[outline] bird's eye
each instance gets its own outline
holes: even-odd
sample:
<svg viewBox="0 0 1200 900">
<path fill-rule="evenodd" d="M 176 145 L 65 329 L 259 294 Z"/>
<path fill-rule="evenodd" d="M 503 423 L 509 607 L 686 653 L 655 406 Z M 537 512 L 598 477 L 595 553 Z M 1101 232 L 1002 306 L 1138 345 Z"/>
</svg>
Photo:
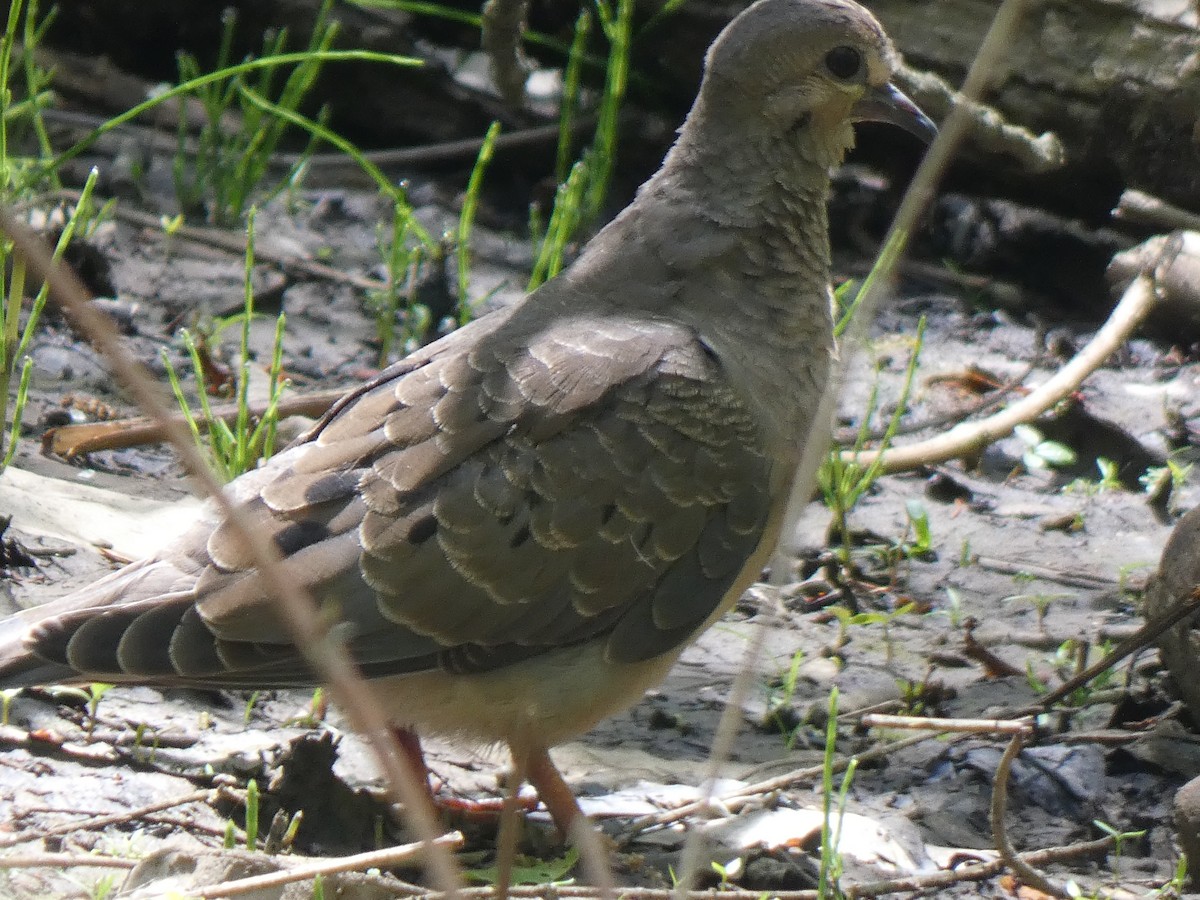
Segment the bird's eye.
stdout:
<svg viewBox="0 0 1200 900">
<path fill-rule="evenodd" d="M 827 53 L 825 59 L 826 66 L 830 73 L 841 79 L 849 79 L 855 76 L 860 70 L 862 63 L 862 57 L 858 50 L 852 47 L 843 45 L 834 48 Z"/>
</svg>

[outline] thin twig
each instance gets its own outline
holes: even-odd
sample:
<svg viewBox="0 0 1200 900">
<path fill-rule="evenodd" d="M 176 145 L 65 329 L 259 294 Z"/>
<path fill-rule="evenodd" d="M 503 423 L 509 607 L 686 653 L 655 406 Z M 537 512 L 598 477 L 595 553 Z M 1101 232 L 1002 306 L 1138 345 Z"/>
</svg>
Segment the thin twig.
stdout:
<svg viewBox="0 0 1200 900">
<path fill-rule="evenodd" d="M 757 661 L 761 660 L 769 626 L 765 616 L 757 624 L 746 645 L 742 661 L 726 701 L 709 749 L 699 804 L 703 807 L 711 806 L 714 785 L 729 757 L 741 722 L 744 702 L 757 671 Z M 681 855 L 679 872 L 676 884 L 676 896 L 682 897 L 690 891 L 703 863 L 703 841 L 699 829 L 688 833 Z"/>
<path fill-rule="evenodd" d="M 1065 888 L 1053 883 L 1017 854 L 1008 839 L 1005 821 L 1007 802 L 1007 787 L 1012 764 L 1022 749 L 1026 732 L 1018 732 L 1013 735 L 995 771 L 990 814 L 994 844 L 1004 863 L 1028 886 L 1053 896 L 1069 898 Z"/>
<path fill-rule="evenodd" d="M 972 564 L 997 573 L 1010 575 L 1033 576 L 1039 579 L 1078 588 L 1089 589 L 1103 589 L 1118 585 L 1118 580 L 1104 575 L 1052 568 L 1027 561 L 1018 562 L 987 556 L 980 555 L 972 557 Z"/>
<path fill-rule="evenodd" d="M 48 429 L 42 436 L 42 450 L 68 459 L 93 452 L 159 443 L 170 439 L 158 422 L 143 416 L 132 418 L 68 425 Z M 276 411 L 280 420 L 296 415 L 312 417 L 323 415 L 346 391 L 338 389 L 290 395 L 276 402 Z M 226 404 L 211 408 L 212 419 L 232 424 L 241 413 L 235 404 Z M 262 402 L 248 405 L 248 413 L 252 421 L 260 420 L 271 404 Z M 201 431 L 208 429 L 208 418 L 193 411 L 193 420 Z M 173 414 L 172 418 L 184 423 L 188 421 L 180 414 Z"/>
<path fill-rule="evenodd" d="M 954 425 L 987 411 L 1004 402 L 1010 394 L 1017 390 L 1037 367 L 1036 362 L 1026 365 L 1021 372 L 974 402 L 964 407 L 903 424 L 891 430 L 892 436 L 904 436 Z M 881 425 L 863 432 L 859 429 L 847 428 L 839 429 L 834 438 L 838 445 L 851 445 L 860 440 L 875 441 L 883 439 L 889 432 L 889 425 Z"/>
<path fill-rule="evenodd" d="M 391 867 L 419 858 L 426 853 L 427 846 L 424 842 L 409 844 L 337 858 L 309 860 L 279 871 L 214 884 L 189 890 L 187 894 L 205 898 L 232 897 L 271 889 L 321 876 L 344 872 Z M 446 852 L 462 847 L 465 840 L 458 831 L 448 833 L 435 839 L 433 845 Z M 291 860 L 291 857 L 277 857 L 281 860 Z"/>
<path fill-rule="evenodd" d="M 1011 433 L 1017 425 L 1032 421 L 1077 390 L 1087 376 L 1097 369 L 1123 345 L 1155 304 L 1157 297 L 1153 276 L 1143 273 L 1131 283 L 1107 321 L 1083 349 L 1042 385 L 1000 412 L 980 421 L 962 424 L 928 440 L 902 447 L 890 447 L 883 455 L 884 472 L 893 473 L 974 454 Z M 878 455 L 878 451 L 861 451 L 848 456 L 860 465 L 869 466 Z"/>
<path fill-rule="evenodd" d="M 850 886 L 844 889 L 844 895 L 849 898 L 879 897 L 888 894 L 904 892 L 928 891 L 970 881 L 979 881 L 993 877 L 1003 871 L 1006 865 L 1004 860 L 998 859 L 993 861 L 946 871 Z M 1067 846 L 1053 847 L 1021 854 L 1017 857 L 1027 864 L 1041 866 L 1084 858 L 1089 858 L 1107 853 L 1115 845 L 1115 838 L 1108 836 L 1100 839 Z"/>
<path fill-rule="evenodd" d="M 850 898 L 878 897 L 888 894 L 926 891 L 993 877 L 1004 870 L 1005 863 L 998 859 L 976 865 L 900 878 L 842 887 L 843 895 Z M 1114 837 L 1107 836 L 1101 839 L 1070 845 L 1052 847 L 1020 854 L 1019 858 L 1030 865 L 1045 865 L 1092 857 L 1105 853 L 1115 845 Z M 584 885 L 514 886 L 508 894 L 513 898 L 551 898 L 591 900 L 602 900 L 603 895 L 600 889 Z M 710 890 L 692 890 L 683 895 L 686 900 L 762 900 L 764 892 L 760 890 L 745 890 L 726 887 L 717 892 Z M 673 889 L 634 888 L 622 889 L 621 900 L 678 900 L 679 896 Z M 820 900 L 817 890 L 769 891 L 771 900 Z M 462 893 L 464 900 L 491 898 L 491 887 L 467 888 Z M 440 900 L 440 894 L 425 895 L 421 900 Z"/>
<path fill-rule="evenodd" d="M 386 291 L 389 286 L 385 281 L 351 273 L 293 254 L 273 253 L 269 247 L 255 246 L 255 262 L 271 266 L 286 274 L 300 274 L 311 278 L 345 285 L 364 292 Z M 169 240 L 186 241 L 241 256 L 245 254 L 245 240 L 243 236 L 225 230 L 197 226 L 181 225 L 171 230 Z M 112 209 L 112 215 L 118 220 L 142 228 L 164 239 L 168 238 L 161 217 L 117 204 Z M 71 188 L 53 192 L 50 196 L 61 201 L 75 203 L 79 202 L 80 192 Z"/>
<path fill-rule="evenodd" d="M 1179 229 L 1200 230 L 1200 215 L 1173 205 L 1153 195 L 1133 189 L 1126 189 L 1119 198 L 1118 205 L 1113 211 L 1114 218 L 1133 223 L 1147 225 L 1166 231 Z"/>
<path fill-rule="evenodd" d="M 1132 635 L 1126 638 L 1094 664 L 1089 666 L 1040 699 L 1037 705 L 1043 710 L 1060 701 L 1126 657 L 1147 646 L 1162 633 L 1200 609 L 1200 588 L 1195 588 L 1185 600 L 1177 603 L 1165 613 L 1146 622 Z"/>
<path fill-rule="evenodd" d="M 930 890 L 970 881 L 978 881 L 995 876 L 1005 868 L 1002 859 L 957 869 L 848 886 L 843 889 L 844 896 L 854 898 L 876 897 L 894 893 Z M 0 858 L 0 868 L 92 866 L 133 869 L 137 861 L 121 858 L 75 854 L 24 854 Z M 1108 852 L 1116 842 L 1112 836 L 1096 840 L 1020 854 L 1020 859 L 1031 865 L 1044 865 L 1091 857 Z M 605 900 L 605 889 L 584 885 L 525 885 L 511 887 L 509 896 L 515 898 L 579 898 L 583 900 Z M 621 891 L 622 900 L 674 900 L 678 895 L 672 889 L 626 888 Z M 815 890 L 771 891 L 774 900 L 820 900 Z M 719 895 L 722 900 L 761 900 L 764 892 L 724 888 Z M 493 895 L 493 887 L 464 888 L 459 895 L 466 900 L 489 900 Z M 712 900 L 714 893 L 709 890 L 687 891 L 686 900 Z M 439 900 L 447 895 L 437 892 L 423 894 L 413 893 L 422 900 Z M 200 894 L 200 896 L 230 896 L 229 886 L 238 882 L 228 882 L 211 888 L 223 887 L 224 894 Z M 273 874 L 292 875 L 298 870 L 292 871 Z M 347 862 L 355 857 L 330 862 Z"/>
<path fill-rule="evenodd" d="M 363 150 L 361 156 L 382 169 L 402 169 L 434 165 L 477 156 L 483 142 L 483 138 L 465 138 L 410 147 Z M 341 188 L 365 179 L 359 164 L 341 152 L 320 152 L 309 154 L 275 152 L 271 156 L 268 163 L 271 170 L 286 173 L 302 162 L 312 177 L 306 179 L 309 187 L 327 184 Z M 198 142 L 189 138 L 181 149 L 176 132 L 126 122 L 112 130 L 110 134 L 132 134 L 138 137 L 146 150 L 172 156 L 181 152 L 192 157 L 200 152 Z M 494 149 L 500 152 L 555 142 L 559 138 L 560 126 L 557 121 L 514 130 L 501 135 L 495 140 Z M 48 121 L 92 130 L 108 121 L 99 116 L 72 111 L 48 109 L 41 111 Z M 578 116 L 572 126 L 572 133 L 584 133 L 596 125 L 595 113 Z"/>
<path fill-rule="evenodd" d="M 668 810 L 639 818 L 628 824 L 626 835 L 620 840 L 620 846 L 626 846 L 642 831 L 667 825 L 688 817 L 708 811 L 715 807 L 726 808 L 733 811 L 758 798 L 822 776 L 826 767 L 822 764 L 789 771 L 782 775 L 756 782 L 727 795 L 690 802 Z M 901 750 L 933 738 L 933 735 L 921 734 L 892 742 L 884 742 L 869 750 L 832 761 L 832 769 L 835 774 L 844 771 L 853 759 L 860 765 L 889 756 Z"/>
<path fill-rule="evenodd" d="M 861 724 L 865 727 L 932 731 L 942 733 L 958 732 L 963 733 L 977 733 L 1010 734 L 1018 732 L 1028 732 L 1030 728 L 1029 723 L 1012 720 L 941 718 L 918 716 L 906 716 L 875 714 L 861 716 Z"/>
</svg>

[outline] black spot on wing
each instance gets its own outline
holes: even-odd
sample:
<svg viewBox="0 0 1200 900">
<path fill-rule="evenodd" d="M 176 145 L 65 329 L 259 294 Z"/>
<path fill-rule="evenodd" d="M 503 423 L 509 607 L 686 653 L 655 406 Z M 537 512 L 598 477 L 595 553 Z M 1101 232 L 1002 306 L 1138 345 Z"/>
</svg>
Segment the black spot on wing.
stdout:
<svg viewBox="0 0 1200 900">
<path fill-rule="evenodd" d="M 288 524 L 274 535 L 274 541 L 281 554 L 286 557 L 291 555 L 306 547 L 310 546 L 328 538 L 331 534 L 328 528 L 324 523 L 313 521 L 299 521 Z"/>
<path fill-rule="evenodd" d="M 515 550 L 525 544 L 531 536 L 530 524 L 526 523 L 516 530 L 509 541 L 509 546 Z"/>
<path fill-rule="evenodd" d="M 304 492 L 305 500 L 311 504 L 318 504 L 346 497 L 354 493 L 361 478 L 361 472 L 357 470 L 331 473 L 307 485 Z"/>
<path fill-rule="evenodd" d="M 407 540 L 410 544 L 417 545 L 423 544 L 437 533 L 438 525 L 438 520 L 432 515 L 427 515 L 414 522 L 407 536 Z"/>
</svg>

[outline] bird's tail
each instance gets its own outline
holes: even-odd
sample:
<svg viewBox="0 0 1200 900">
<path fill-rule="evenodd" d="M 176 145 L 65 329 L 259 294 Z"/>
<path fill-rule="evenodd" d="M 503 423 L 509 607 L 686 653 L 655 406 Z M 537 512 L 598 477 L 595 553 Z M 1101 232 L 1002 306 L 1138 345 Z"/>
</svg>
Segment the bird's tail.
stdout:
<svg viewBox="0 0 1200 900">
<path fill-rule="evenodd" d="M 29 608 L 0 621 L 0 689 L 60 683 L 99 680 L 63 662 L 55 662 L 33 651 L 35 642 L 32 637 L 63 620 L 101 614 L 104 610 L 136 603 L 153 603 L 156 599 L 177 598 L 184 595 L 195 584 L 196 572 L 179 568 L 176 562 L 151 557 L 131 564 L 71 593 L 45 604 Z"/>
<path fill-rule="evenodd" d="M 73 672 L 68 667 L 47 662 L 29 651 L 26 644 L 26 637 L 35 618 L 29 614 L 32 610 L 16 614 L 0 621 L 0 689 L 6 689 L 56 683 L 69 680 Z"/>
</svg>

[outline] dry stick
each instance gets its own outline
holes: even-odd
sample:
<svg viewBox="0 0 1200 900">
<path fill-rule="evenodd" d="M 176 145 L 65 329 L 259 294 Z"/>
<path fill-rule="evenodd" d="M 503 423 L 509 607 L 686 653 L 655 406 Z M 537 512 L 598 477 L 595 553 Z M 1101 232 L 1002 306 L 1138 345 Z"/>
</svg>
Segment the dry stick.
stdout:
<svg viewBox="0 0 1200 900">
<path fill-rule="evenodd" d="M 399 169 L 438 164 L 456 159 L 474 159 L 483 145 L 483 138 L 467 138 L 408 147 L 362 151 L 362 156 L 379 167 Z M 345 187 L 347 181 L 366 184 L 367 180 L 360 165 L 341 151 L 306 154 L 275 152 L 268 159 L 269 168 L 276 172 L 286 172 L 303 162 L 313 178 L 306 179 L 307 186 L 322 185 Z M 176 128 L 173 124 L 169 131 L 125 122 L 109 135 L 134 135 L 148 151 L 173 156 L 180 152 Z M 561 125 L 556 121 L 510 131 L 500 135 L 494 141 L 495 151 L 504 151 L 557 141 Z M 46 109 L 42 113 L 49 121 L 93 131 L 105 122 L 103 117 L 70 111 Z M 572 126 L 572 133 L 584 132 L 596 126 L 596 114 L 588 113 L 577 118 Z M 194 156 L 199 152 L 197 140 L 188 139 L 182 148 L 185 155 Z"/>
<path fill-rule="evenodd" d="M 1157 298 L 1153 275 L 1143 273 L 1134 279 L 1104 325 L 1078 354 L 1042 385 L 1004 410 L 986 419 L 958 426 L 929 440 L 899 448 L 889 448 L 883 455 L 883 471 L 888 472 L 905 471 L 925 464 L 942 462 L 970 454 L 1008 435 L 1017 425 L 1033 420 L 1075 391 L 1087 376 L 1099 367 L 1122 346 L 1152 308 Z M 878 450 L 849 453 L 847 458 L 868 466 L 878 455 Z"/>
<path fill-rule="evenodd" d="M 1008 839 L 1005 821 L 1007 802 L 1007 786 L 1012 764 L 1020 752 L 1029 729 L 1014 733 L 997 767 L 994 779 L 990 815 L 994 842 L 1002 860 L 1016 873 L 1024 884 L 1050 895 L 1065 898 L 1070 896 L 1063 887 L 1052 882 L 1040 872 L 1019 857 Z"/>
<path fill-rule="evenodd" d="M 598 897 L 602 900 L 612 900 L 618 896 L 607 838 L 589 817 L 581 816 L 572 824 L 570 839 L 573 845 L 578 849 L 584 877 L 596 888 Z"/>
<path fill-rule="evenodd" d="M 1039 579 L 1050 581 L 1068 586 L 1086 589 L 1105 589 L 1119 584 L 1117 579 L 1085 572 L 1076 572 L 1037 565 L 1030 562 L 1013 562 L 1008 560 L 980 555 L 973 557 L 972 564 L 987 570 L 1003 574 L 1018 576 L 1032 575 Z"/>
<path fill-rule="evenodd" d="M 891 430 L 893 437 L 938 429 L 951 425 L 956 425 L 974 416 L 982 413 L 1004 402 L 1010 394 L 1020 388 L 1036 367 L 1036 362 L 1026 365 L 1021 373 L 1001 384 L 985 396 L 965 407 L 898 426 L 892 429 L 890 425 L 880 425 L 863 433 L 861 429 L 843 428 L 835 436 L 835 442 L 841 445 L 853 444 L 861 439 L 872 441 L 880 440 Z M 948 376 L 946 380 L 953 380 L 954 376 Z M 926 383 L 933 383 L 931 378 Z"/>
<path fill-rule="evenodd" d="M 731 794 L 689 802 L 674 808 L 640 818 L 629 824 L 628 833 L 620 842 L 623 847 L 631 842 L 639 833 L 645 830 L 670 824 L 686 817 L 706 811 L 717 805 L 733 809 L 758 797 L 791 787 L 801 782 L 821 776 L 824 771 L 824 764 L 789 771 L 785 774 L 751 784 Z M 858 754 L 832 762 L 832 769 L 835 774 L 844 771 L 852 760 L 856 760 L 859 764 L 889 755 L 932 738 L 932 735 L 921 734 L 913 737 L 883 744 Z"/>
<path fill-rule="evenodd" d="M 939 872 L 850 886 L 844 890 L 845 896 L 856 898 L 875 897 L 893 893 L 929 890 L 967 881 L 977 881 L 992 877 L 1004 869 L 1005 861 L 998 860 L 945 872 Z M 0 868 L 91 866 L 129 869 L 136 865 L 136 860 L 77 854 L 25 854 L 0 858 Z M 1022 854 L 1019 858 L 1032 865 L 1043 865 L 1097 855 L 1108 851 L 1116 843 L 1112 835 L 1101 839 L 1068 846 L 1047 848 Z M 602 888 L 580 885 L 536 886 L 514 886 L 508 894 L 514 898 L 584 898 L 602 900 L 607 896 Z M 672 900 L 678 895 L 669 889 L 630 888 L 622 891 L 622 900 Z M 724 900 L 761 900 L 763 892 L 727 888 L 718 894 Z M 771 892 L 774 900 L 820 900 L 816 890 Z M 494 895 L 491 886 L 465 889 L 459 893 L 462 898 L 486 900 Z M 229 887 L 239 882 L 227 882 L 204 889 L 200 896 L 231 896 Z M 697 890 L 686 893 L 687 900 L 712 900 L 714 893 L 708 890 Z M 343 863 L 375 855 L 369 853 L 336 861 Z M 440 900 L 444 893 L 424 894 L 425 900 Z M 263 877 L 294 876 L 298 869 Z M 353 870 L 387 863 L 377 862 L 355 865 Z M 266 886 L 278 886 L 288 881 L 280 881 Z M 209 892 L 220 887 L 221 893 Z M 308 877 L 324 872 L 312 872 Z M 379 851 L 385 854 L 395 851 Z"/>
<path fill-rule="evenodd" d="M 850 886 L 843 891 L 847 898 L 875 897 L 893 893 L 927 891 L 950 886 L 968 881 L 981 881 L 998 875 L 1008 865 L 1002 858 L 993 861 L 946 871 Z M 1027 864 L 1040 866 L 1104 854 L 1115 845 L 1115 838 L 1110 835 L 1100 839 L 1067 846 L 1052 847 L 1020 854 L 1018 858 Z"/>
<path fill-rule="evenodd" d="M 329 874 L 394 866 L 418 858 L 426 852 L 426 843 L 413 843 L 339 858 L 310 861 L 278 871 L 228 881 L 188 890 L 187 895 L 208 898 L 231 897 L 267 890 Z M 463 845 L 464 837 L 456 831 L 443 835 L 431 843 L 444 851 L 457 849 Z"/>
<path fill-rule="evenodd" d="M 860 724 L 868 728 L 884 728 L 944 732 L 1009 734 L 1017 732 L 1028 733 L 1029 723 L 1020 721 L 989 719 L 943 718 L 915 716 L 905 716 L 878 714 L 869 714 L 861 717 Z"/>
<path fill-rule="evenodd" d="M 1006 862 L 999 859 L 949 871 L 942 871 L 849 886 L 842 891 L 847 898 L 876 897 L 894 893 L 928 891 L 968 881 L 979 881 L 993 877 L 1003 871 Z M 1111 835 L 1100 839 L 1072 845 L 1051 847 L 1022 854 L 1018 857 L 1029 865 L 1044 865 L 1095 856 L 1106 852 L 1114 846 L 1115 840 Z M 510 892 L 511 898 L 558 898 L 562 900 L 569 898 L 603 898 L 600 889 L 582 885 L 547 886 L 515 886 Z M 765 892 L 727 888 L 716 892 L 709 890 L 695 890 L 685 893 L 686 900 L 762 900 Z M 674 889 L 625 888 L 621 895 L 622 900 L 675 900 L 678 896 Z M 822 900 L 816 890 L 770 891 L 770 900 Z M 464 900 L 490 898 L 489 888 L 466 888 L 462 893 Z M 440 894 L 427 895 L 423 900 L 439 900 Z"/>
<path fill-rule="evenodd" d="M 504 796 L 498 826 L 496 842 L 496 875 L 494 886 L 498 900 L 506 900 L 511 884 L 517 849 L 519 818 L 519 793 L 521 785 L 527 777 L 526 765 L 527 757 L 524 753 L 512 752 L 512 770 Z"/>
<path fill-rule="evenodd" d="M 367 292 L 387 291 L 389 285 L 385 281 L 344 271 L 298 255 L 273 252 L 269 246 L 261 247 L 255 246 L 255 263 L 272 266 L 285 273 L 297 273 L 313 278 L 346 285 Z M 161 219 L 149 214 L 117 205 L 113 209 L 114 217 L 127 223 L 148 229 L 168 240 L 181 240 L 225 251 L 238 256 L 244 256 L 245 250 L 244 242 L 236 235 L 219 229 L 182 225 L 166 233 Z"/>
<path fill-rule="evenodd" d="M 160 422 L 144 417 L 137 417 L 55 427 L 47 430 L 42 437 L 42 449 L 68 459 L 93 452 L 164 442 L 169 439 Z M 317 417 L 322 415 L 347 392 L 343 388 L 298 394 L 277 400 L 276 411 L 280 420 L 294 415 Z M 224 404 L 211 409 L 213 419 L 232 424 L 241 413 L 235 404 Z M 268 402 L 249 405 L 248 411 L 251 419 L 261 419 L 271 406 Z M 193 410 L 192 419 L 202 431 L 208 429 L 208 420 L 201 411 Z M 170 417 L 186 425 L 187 420 L 182 414 L 174 413 Z"/>
<path fill-rule="evenodd" d="M 925 717 L 907 717 L 873 714 L 863 717 L 862 723 L 870 727 L 908 728 L 971 733 L 987 732 L 1012 734 L 1012 738 L 997 767 L 994 782 L 991 806 L 991 818 L 994 840 L 1002 862 L 1010 867 L 1025 883 L 1046 893 L 1066 897 L 1065 891 L 1052 884 L 1048 879 L 1018 856 L 1008 840 L 1004 819 L 1007 802 L 1007 784 L 1012 762 L 1019 753 L 1024 741 L 1032 732 L 1032 719 L 1014 721 L 957 719 L 936 719 Z"/>
<path fill-rule="evenodd" d="M 522 105 L 528 68 L 523 56 L 521 44 L 528 13 L 529 0 L 487 0 L 482 9 L 481 44 L 483 51 L 489 56 L 492 79 L 506 105 L 512 109 L 519 109 Z"/>
<path fill-rule="evenodd" d="M 15 221 L 6 209 L 0 209 L 0 227 L 33 273 L 50 284 L 52 296 L 73 323 L 107 359 L 118 381 L 126 388 L 149 418 L 159 421 L 185 465 L 253 557 L 269 595 L 279 604 L 279 613 L 303 657 L 329 689 L 355 730 L 364 736 L 391 789 L 405 805 L 407 817 L 429 849 L 433 877 L 442 889 L 454 896 L 460 885 L 453 857 L 444 846 L 435 843 L 438 831 L 416 776 L 402 760 L 387 722 L 374 694 L 355 669 L 341 645 L 332 638 L 312 596 L 290 568 L 285 566 L 263 529 L 255 527 L 244 510 L 233 503 L 203 459 L 184 424 L 172 418 L 153 380 L 125 349 L 111 320 L 91 304 L 88 291 L 71 269 L 54 261 L 41 239 L 26 226 Z"/>
<path fill-rule="evenodd" d="M 1177 207 L 1155 196 L 1133 189 L 1125 189 L 1112 213 L 1115 218 L 1130 222 L 1149 225 L 1167 231 L 1179 229 L 1188 230 L 1200 230 L 1200 216 L 1194 212 Z"/>
</svg>

